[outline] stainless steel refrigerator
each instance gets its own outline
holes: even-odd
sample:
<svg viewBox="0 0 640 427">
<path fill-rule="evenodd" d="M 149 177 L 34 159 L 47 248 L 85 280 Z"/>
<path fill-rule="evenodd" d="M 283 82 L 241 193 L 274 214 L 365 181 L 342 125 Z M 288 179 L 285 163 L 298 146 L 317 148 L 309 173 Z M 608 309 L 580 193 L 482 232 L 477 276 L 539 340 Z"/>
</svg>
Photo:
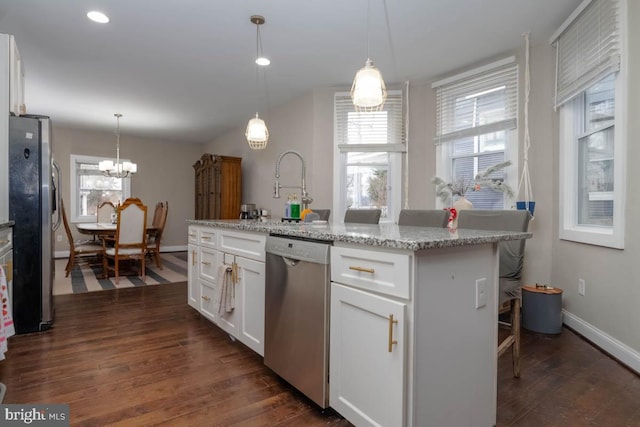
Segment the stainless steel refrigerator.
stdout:
<svg viewBox="0 0 640 427">
<path fill-rule="evenodd" d="M 11 116 L 9 122 L 9 219 L 15 221 L 13 232 L 13 283 L 10 291 L 13 318 L 17 333 L 21 334 L 46 330 L 52 325 L 54 312 L 52 291 L 55 271 L 53 254 L 54 244 L 54 230 L 59 226 L 58 197 L 59 170 L 54 167 L 52 156 L 51 133 L 51 121 L 47 116 Z"/>
</svg>

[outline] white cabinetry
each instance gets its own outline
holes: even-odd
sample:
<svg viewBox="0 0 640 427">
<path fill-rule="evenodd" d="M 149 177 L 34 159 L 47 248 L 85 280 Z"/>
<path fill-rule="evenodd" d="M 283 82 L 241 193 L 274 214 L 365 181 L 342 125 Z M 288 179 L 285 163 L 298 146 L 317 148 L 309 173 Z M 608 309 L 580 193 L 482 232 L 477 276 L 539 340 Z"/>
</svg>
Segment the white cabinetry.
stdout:
<svg viewBox="0 0 640 427">
<path fill-rule="evenodd" d="M 10 111 L 16 115 L 26 114 L 26 109 L 24 96 L 25 92 L 24 87 L 24 65 L 13 36 L 9 36 L 9 105 Z"/>
<path fill-rule="evenodd" d="M 262 356 L 264 352 L 265 254 L 265 246 L 266 238 L 264 234 L 207 227 L 189 226 L 189 233 L 189 304 L 222 329 Z M 232 273 L 229 278 L 232 282 L 235 303 L 235 307 L 232 312 L 219 311 L 219 282 L 218 274 L 223 265 L 231 269 Z"/>
<path fill-rule="evenodd" d="M 405 383 L 407 336 L 406 327 L 408 319 L 407 312 L 411 255 L 340 247 L 333 247 L 331 253 L 331 303 L 330 374 L 330 406 L 357 426 L 405 426 Z M 394 298 L 399 294 L 404 298 Z"/>
<path fill-rule="evenodd" d="M 496 423 L 497 295 L 496 291 L 498 266 L 497 245 L 489 244 L 431 249 L 417 252 L 337 244 L 331 249 L 331 293 L 330 405 L 353 424 L 360 426 L 488 426 Z M 476 309 L 476 282 L 486 280 L 486 305 Z"/>
<path fill-rule="evenodd" d="M 17 115 L 24 114 L 24 67 L 13 36 L 5 34 L 0 34 L 0 220 L 8 220 L 9 214 L 8 208 L 9 186 L 8 172 L 9 168 L 8 161 L 9 117 L 10 113 Z"/>
</svg>

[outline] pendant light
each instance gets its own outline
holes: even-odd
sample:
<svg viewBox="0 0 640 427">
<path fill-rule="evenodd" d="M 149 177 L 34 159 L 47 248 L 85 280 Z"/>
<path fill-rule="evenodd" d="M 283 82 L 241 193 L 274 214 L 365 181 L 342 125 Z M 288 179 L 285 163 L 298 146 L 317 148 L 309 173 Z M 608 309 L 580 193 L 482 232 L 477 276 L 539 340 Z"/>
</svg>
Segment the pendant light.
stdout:
<svg viewBox="0 0 640 427">
<path fill-rule="evenodd" d="M 367 7 L 367 59 L 364 66 L 356 73 L 351 90 L 351 96 L 355 109 L 359 112 L 363 111 L 367 112 L 376 111 L 380 111 L 383 107 L 387 97 L 387 90 L 381 72 L 374 66 L 369 54 L 370 3 L 370 0 L 368 0 Z"/>
<path fill-rule="evenodd" d="M 104 160 L 99 162 L 99 169 L 103 174 L 105 176 L 119 178 L 125 178 L 137 172 L 137 164 L 130 162 L 121 162 L 120 157 L 120 134 L 119 121 L 122 114 L 117 113 L 113 115 L 116 117 L 116 160 L 115 164 L 112 160 Z"/>
<path fill-rule="evenodd" d="M 263 119 L 260 118 L 257 111 L 254 118 L 250 119 L 247 126 L 245 135 L 250 148 L 256 150 L 265 149 L 268 143 L 269 133 L 266 125 Z M 250 19 L 251 22 L 256 25 L 256 57 L 255 61 L 256 65 L 256 110 L 257 110 L 257 100 L 258 98 L 257 93 L 259 89 L 259 77 L 260 67 L 269 65 L 270 61 L 263 55 L 260 33 L 260 25 L 265 23 L 264 17 L 257 15 L 253 15 Z M 265 87 L 266 85 L 266 75 L 265 77 Z"/>
</svg>

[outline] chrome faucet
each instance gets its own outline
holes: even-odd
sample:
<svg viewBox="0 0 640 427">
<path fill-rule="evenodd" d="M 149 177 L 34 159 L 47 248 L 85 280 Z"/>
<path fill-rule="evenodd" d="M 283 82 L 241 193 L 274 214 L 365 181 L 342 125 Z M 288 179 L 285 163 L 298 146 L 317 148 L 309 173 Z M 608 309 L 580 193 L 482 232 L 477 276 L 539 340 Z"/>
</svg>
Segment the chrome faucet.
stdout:
<svg viewBox="0 0 640 427">
<path fill-rule="evenodd" d="M 303 205 L 303 209 L 307 209 L 309 205 L 313 202 L 313 198 L 309 196 L 306 190 L 306 166 L 303 158 L 301 154 L 293 150 L 289 150 L 282 153 L 279 157 L 276 163 L 275 179 L 274 190 L 273 198 L 280 198 L 279 190 L 282 188 L 301 188 L 301 200 Z M 280 164 L 283 158 L 288 154 L 293 154 L 297 156 L 300 160 L 302 165 L 301 176 L 301 186 L 281 186 L 279 183 L 280 173 Z"/>
</svg>

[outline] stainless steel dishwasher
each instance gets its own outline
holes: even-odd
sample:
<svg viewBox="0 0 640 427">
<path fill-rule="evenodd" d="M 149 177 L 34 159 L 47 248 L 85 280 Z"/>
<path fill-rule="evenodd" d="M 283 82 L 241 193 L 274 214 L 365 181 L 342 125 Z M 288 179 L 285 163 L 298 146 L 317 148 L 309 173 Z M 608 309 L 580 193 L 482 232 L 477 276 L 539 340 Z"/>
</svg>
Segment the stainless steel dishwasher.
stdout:
<svg viewBox="0 0 640 427">
<path fill-rule="evenodd" d="M 265 342 L 264 363 L 282 378 L 303 393 L 322 408 L 328 407 L 328 392 L 329 296 L 330 284 L 329 253 L 330 243 L 297 239 L 286 237 L 269 236 L 266 241 Z"/>
</svg>

